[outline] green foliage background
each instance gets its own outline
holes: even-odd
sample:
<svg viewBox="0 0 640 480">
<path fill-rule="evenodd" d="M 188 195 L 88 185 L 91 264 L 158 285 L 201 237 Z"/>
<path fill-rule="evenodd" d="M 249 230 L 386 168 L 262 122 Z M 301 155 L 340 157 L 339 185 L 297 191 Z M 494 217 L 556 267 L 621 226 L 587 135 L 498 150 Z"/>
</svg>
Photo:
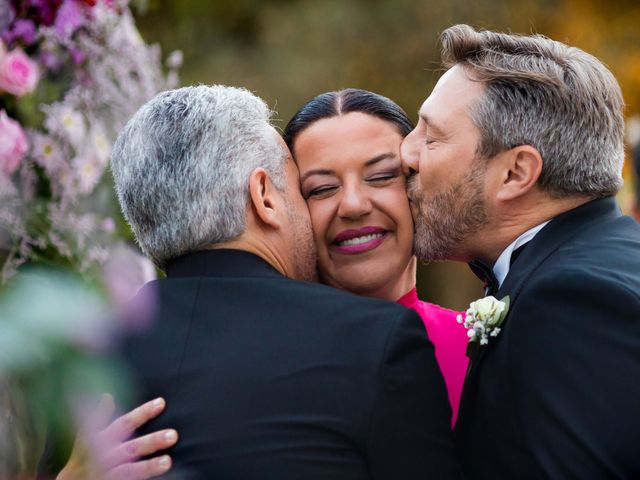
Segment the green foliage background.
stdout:
<svg viewBox="0 0 640 480">
<path fill-rule="evenodd" d="M 628 114 L 640 112 L 640 0 L 628 0 L 421 0 L 147 0 L 139 14 L 138 25 L 146 41 L 159 43 L 165 53 L 178 48 L 183 51 L 185 63 L 181 73 L 182 84 L 215 83 L 244 86 L 262 96 L 278 113 L 279 123 L 282 127 L 302 104 L 319 93 L 349 87 L 357 87 L 375 91 L 394 99 L 415 119 L 417 110 L 439 76 L 438 36 L 443 29 L 455 23 L 468 23 L 477 27 L 522 33 L 540 33 L 582 48 L 602 59 L 620 80 L 628 105 Z M 464 265 L 436 264 L 419 269 L 419 287 L 422 298 L 461 310 L 481 293 L 477 282 Z"/>
</svg>

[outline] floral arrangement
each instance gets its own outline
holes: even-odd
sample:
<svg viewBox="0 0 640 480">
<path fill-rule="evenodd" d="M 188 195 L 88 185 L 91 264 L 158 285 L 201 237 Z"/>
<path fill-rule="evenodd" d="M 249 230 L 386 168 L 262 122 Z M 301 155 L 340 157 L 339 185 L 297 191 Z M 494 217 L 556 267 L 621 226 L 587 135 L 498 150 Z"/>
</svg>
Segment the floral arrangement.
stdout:
<svg viewBox="0 0 640 480">
<path fill-rule="evenodd" d="M 158 46 L 149 46 L 140 38 L 127 0 L 0 0 L 0 287 L 0 415 L 7 422 L 0 422 L 0 478 L 33 478 L 45 440 L 45 432 L 55 440 L 54 458 L 62 459 L 65 448 L 72 442 L 75 429 L 82 423 L 83 402 L 95 392 L 125 392 L 127 386 L 118 368 L 95 354 L 106 350 L 121 330 L 143 327 L 155 302 L 149 297 L 133 304 L 127 301 L 140 285 L 154 276 L 153 266 L 122 240 L 129 232 L 119 214 L 109 175 L 105 175 L 111 147 L 116 135 L 141 104 L 160 91 L 175 86 L 182 55 L 178 51 L 170 55 L 164 73 Z M 40 264 L 40 268 L 25 268 L 16 276 L 17 268 L 26 262 Z M 64 267 L 74 273 L 43 268 L 42 264 Z M 133 324 L 119 324 L 121 318 Z"/>
<path fill-rule="evenodd" d="M 113 247 L 121 247 L 117 240 L 128 231 L 120 218 L 106 169 L 111 146 L 119 130 L 140 106 L 159 91 L 176 86 L 181 53 L 176 51 L 168 57 L 166 75 L 163 71 L 158 47 L 145 44 L 138 32 L 127 0 L 0 0 L 0 285 L 12 276 L 21 263 L 32 262 L 65 266 L 90 275 L 100 275 Z"/>
</svg>

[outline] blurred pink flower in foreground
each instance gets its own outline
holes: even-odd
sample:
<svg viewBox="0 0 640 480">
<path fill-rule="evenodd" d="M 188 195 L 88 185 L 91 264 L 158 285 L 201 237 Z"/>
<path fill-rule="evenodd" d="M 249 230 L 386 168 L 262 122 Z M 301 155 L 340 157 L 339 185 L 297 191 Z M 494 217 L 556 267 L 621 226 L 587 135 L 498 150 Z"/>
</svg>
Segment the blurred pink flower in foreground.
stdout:
<svg viewBox="0 0 640 480">
<path fill-rule="evenodd" d="M 17 96 L 22 96 L 34 90 L 37 85 L 39 78 L 38 65 L 32 60 L 19 48 L 15 49 L 5 54 L 0 60 L 0 90 L 5 91 Z"/>
<path fill-rule="evenodd" d="M 28 148 L 28 142 L 25 133 L 19 123 L 9 117 L 4 110 L 0 110 L 0 170 L 7 174 L 13 173 L 18 167 Z"/>
<path fill-rule="evenodd" d="M 147 326 L 154 312 L 156 301 L 155 290 L 149 286 L 142 288 L 146 284 L 156 279 L 156 271 L 151 261 L 141 255 L 131 247 L 123 243 L 119 243 L 110 250 L 108 258 L 104 264 L 102 269 L 104 281 L 109 293 L 113 305 L 116 311 L 120 313 L 120 318 L 127 323 L 125 330 L 131 329 L 138 330 Z"/>
</svg>

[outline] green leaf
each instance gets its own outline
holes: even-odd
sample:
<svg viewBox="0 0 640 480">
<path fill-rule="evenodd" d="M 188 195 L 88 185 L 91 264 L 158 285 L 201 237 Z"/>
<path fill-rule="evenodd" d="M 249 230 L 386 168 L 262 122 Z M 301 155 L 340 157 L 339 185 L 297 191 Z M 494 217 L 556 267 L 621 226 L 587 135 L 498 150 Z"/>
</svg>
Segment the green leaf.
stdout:
<svg viewBox="0 0 640 480">
<path fill-rule="evenodd" d="M 501 314 L 496 326 L 500 326 L 502 324 L 508 313 L 510 305 L 510 297 L 508 296 L 504 296 L 500 301 L 504 303 L 505 307 Z"/>
</svg>

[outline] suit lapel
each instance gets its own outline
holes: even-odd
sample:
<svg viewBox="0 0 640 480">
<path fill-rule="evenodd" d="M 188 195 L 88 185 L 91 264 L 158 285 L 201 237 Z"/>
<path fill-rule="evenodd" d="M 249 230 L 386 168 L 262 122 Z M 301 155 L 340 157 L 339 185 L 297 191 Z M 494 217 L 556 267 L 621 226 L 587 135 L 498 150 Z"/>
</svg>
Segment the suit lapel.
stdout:
<svg viewBox="0 0 640 480">
<path fill-rule="evenodd" d="M 544 262 L 551 255 L 562 245 L 585 229 L 594 224 L 615 218 L 621 215 L 613 196 L 602 199 L 594 200 L 562 214 L 551 220 L 531 241 L 513 264 L 495 298 L 501 299 L 506 296 L 510 297 L 510 311 L 512 310 L 519 294 L 526 281 Z M 469 366 L 465 387 L 468 391 L 467 384 L 471 383 L 477 374 L 479 365 L 484 354 L 499 338 L 499 336 L 487 345 L 481 348 Z M 509 312 L 504 320 L 505 324 L 509 319 Z"/>
</svg>

